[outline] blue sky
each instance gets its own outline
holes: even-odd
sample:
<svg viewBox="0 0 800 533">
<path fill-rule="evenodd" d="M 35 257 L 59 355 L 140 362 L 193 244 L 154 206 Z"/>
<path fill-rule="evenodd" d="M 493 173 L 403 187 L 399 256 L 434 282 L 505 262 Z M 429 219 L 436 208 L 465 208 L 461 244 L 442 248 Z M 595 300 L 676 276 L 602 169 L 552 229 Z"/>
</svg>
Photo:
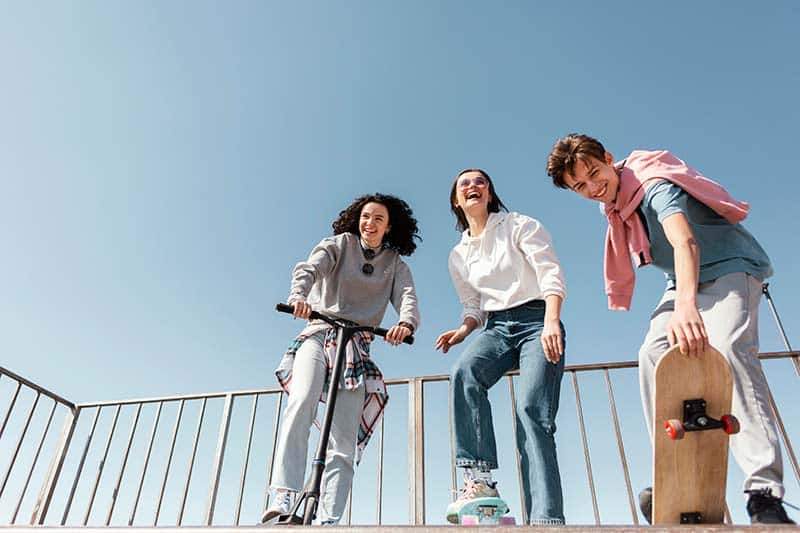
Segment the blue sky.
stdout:
<svg viewBox="0 0 800 533">
<path fill-rule="evenodd" d="M 457 238 L 447 199 L 453 175 L 464 166 L 486 168 L 508 208 L 539 218 L 551 232 L 569 284 L 563 315 L 568 334 L 567 364 L 634 359 L 664 281 L 654 268 L 640 271 L 631 313 L 607 311 L 601 278 L 604 220 L 594 204 L 552 187 L 543 170 L 554 139 L 575 130 L 598 136 L 620 158 L 633 149 L 668 149 L 752 205 L 746 224 L 767 250 L 776 268 L 770 286 L 791 340 L 800 332 L 796 203 L 800 191 L 796 175 L 799 6 L 788 0 L 756 3 L 526 2 L 384 1 L 200 2 L 0 2 L 0 67 L 5 74 L 0 89 L 0 347 L 4 366 L 76 402 L 267 387 L 281 352 L 301 325 L 271 310 L 287 296 L 291 267 L 330 231 L 330 222 L 357 195 L 377 191 L 400 195 L 415 209 L 424 241 L 408 261 L 417 280 L 423 323 L 413 348 L 375 346 L 375 357 L 388 377 L 447 373 L 456 353 L 444 357 L 432 350 L 437 334 L 458 324 L 459 306 L 447 272 L 446 257 Z M 761 326 L 763 352 L 784 349 L 765 306 Z M 797 389 L 788 362 L 774 362 L 779 397 Z M 800 432 L 799 411 L 784 413 L 790 435 Z M 798 501 L 797 486 L 787 465 L 787 483 Z M 636 408 L 635 383 L 627 392 Z"/>
</svg>

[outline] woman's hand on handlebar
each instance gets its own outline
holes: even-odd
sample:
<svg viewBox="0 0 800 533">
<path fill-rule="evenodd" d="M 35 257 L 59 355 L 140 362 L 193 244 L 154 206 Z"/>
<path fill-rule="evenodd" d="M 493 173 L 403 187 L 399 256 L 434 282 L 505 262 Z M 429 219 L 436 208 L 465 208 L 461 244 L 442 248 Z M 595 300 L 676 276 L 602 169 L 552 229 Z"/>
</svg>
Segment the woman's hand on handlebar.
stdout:
<svg viewBox="0 0 800 533">
<path fill-rule="evenodd" d="M 307 320 L 309 318 L 312 311 L 312 307 L 306 302 L 302 301 L 298 301 L 294 303 L 294 311 L 293 315 L 297 318 L 305 319 Z"/>
<path fill-rule="evenodd" d="M 389 329 L 387 333 L 384 337 L 385 341 L 395 346 L 401 344 L 406 337 L 412 334 L 412 331 L 407 327 L 403 325 L 398 324 Z"/>
</svg>

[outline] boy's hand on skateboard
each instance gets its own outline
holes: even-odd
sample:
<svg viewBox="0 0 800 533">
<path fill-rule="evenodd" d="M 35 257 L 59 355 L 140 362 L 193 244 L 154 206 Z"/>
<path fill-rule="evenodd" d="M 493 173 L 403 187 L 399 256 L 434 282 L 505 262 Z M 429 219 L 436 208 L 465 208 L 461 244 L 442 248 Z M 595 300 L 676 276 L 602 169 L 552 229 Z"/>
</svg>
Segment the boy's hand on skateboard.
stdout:
<svg viewBox="0 0 800 533">
<path fill-rule="evenodd" d="M 545 320 L 541 337 L 541 342 L 544 351 L 545 357 L 547 361 L 554 364 L 558 363 L 563 353 L 563 342 L 562 333 L 559 319 L 553 320 Z"/>
<path fill-rule="evenodd" d="M 691 357 L 698 357 L 707 350 L 709 343 L 708 337 L 703 320 L 699 312 L 695 306 L 677 306 L 671 317 L 667 325 L 667 335 L 670 346 L 678 345 L 682 354 Z"/>
</svg>

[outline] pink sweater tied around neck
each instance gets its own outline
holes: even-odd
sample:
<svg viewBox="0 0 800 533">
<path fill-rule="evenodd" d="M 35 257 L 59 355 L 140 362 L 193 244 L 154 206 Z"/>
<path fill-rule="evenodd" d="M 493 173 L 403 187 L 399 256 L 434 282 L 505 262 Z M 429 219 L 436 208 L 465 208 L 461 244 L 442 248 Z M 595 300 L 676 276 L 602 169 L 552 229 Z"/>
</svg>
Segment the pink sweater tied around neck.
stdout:
<svg viewBox="0 0 800 533">
<path fill-rule="evenodd" d="M 649 187 L 663 180 L 671 182 L 733 224 L 740 222 L 748 215 L 749 204 L 733 199 L 721 185 L 707 178 L 667 151 L 648 151 L 636 150 L 625 159 L 614 164 L 621 176 L 616 201 L 601 206 L 609 222 L 606 238 L 604 265 L 605 283 L 609 309 L 616 310 L 629 310 L 635 283 L 635 273 L 631 261 L 631 256 L 638 267 L 651 263 L 649 240 L 643 223 L 636 211 Z"/>
</svg>

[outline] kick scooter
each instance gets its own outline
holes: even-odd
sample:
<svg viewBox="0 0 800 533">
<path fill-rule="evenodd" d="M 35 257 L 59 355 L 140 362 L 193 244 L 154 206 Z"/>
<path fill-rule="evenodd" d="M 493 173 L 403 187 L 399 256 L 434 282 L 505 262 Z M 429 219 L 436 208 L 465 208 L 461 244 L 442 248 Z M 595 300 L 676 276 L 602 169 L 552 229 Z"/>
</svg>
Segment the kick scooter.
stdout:
<svg viewBox="0 0 800 533">
<path fill-rule="evenodd" d="M 347 344 L 355 333 L 365 331 L 384 337 L 389 331 L 383 328 L 357 325 L 351 322 L 322 314 L 313 310 L 309 319 L 321 320 L 337 329 L 337 349 L 333 365 L 332 373 L 327 393 L 325 414 L 321 430 L 319 442 L 315 456 L 312 462 L 312 469 L 311 476 L 289 512 L 267 521 L 264 525 L 310 525 L 315 517 L 319 502 L 322 476 L 324 471 L 326 454 L 336 401 L 339 383 L 343 373 Z M 277 311 L 289 314 L 294 314 L 294 307 L 283 303 L 275 305 Z M 402 341 L 407 344 L 414 344 L 413 336 L 409 335 Z M 302 515 L 296 514 L 304 504 Z"/>
</svg>

